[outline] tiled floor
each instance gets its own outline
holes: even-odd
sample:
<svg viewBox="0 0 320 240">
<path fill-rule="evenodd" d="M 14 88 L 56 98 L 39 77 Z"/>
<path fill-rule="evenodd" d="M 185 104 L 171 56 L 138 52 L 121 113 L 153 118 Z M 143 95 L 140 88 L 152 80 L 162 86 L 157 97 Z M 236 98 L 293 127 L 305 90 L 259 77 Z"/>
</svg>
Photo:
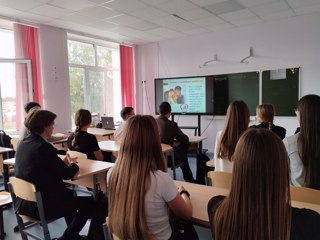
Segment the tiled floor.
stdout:
<svg viewBox="0 0 320 240">
<path fill-rule="evenodd" d="M 4 210 L 4 226 L 6 234 L 5 240 L 16 240 L 21 239 L 20 233 L 19 232 L 15 233 L 13 229 L 17 224 L 17 222 L 14 213 L 13 208 L 9 208 L 9 209 Z M 66 226 L 64 219 L 60 219 L 56 221 L 49 224 L 50 233 L 52 238 L 61 236 Z M 197 232 L 200 240 L 211 240 L 211 234 L 210 229 L 205 228 L 197 226 L 195 226 Z M 195 178 L 196 170 L 196 159 L 194 158 L 189 158 L 189 163 Z M 179 180 L 183 181 L 182 173 L 180 168 L 176 170 L 177 176 L 177 180 Z M 88 222 L 87 224 L 81 233 L 85 235 L 87 234 L 88 228 Z M 35 232 L 40 233 L 40 229 L 36 229 Z M 171 173 L 172 175 L 172 171 L 168 171 Z"/>
</svg>

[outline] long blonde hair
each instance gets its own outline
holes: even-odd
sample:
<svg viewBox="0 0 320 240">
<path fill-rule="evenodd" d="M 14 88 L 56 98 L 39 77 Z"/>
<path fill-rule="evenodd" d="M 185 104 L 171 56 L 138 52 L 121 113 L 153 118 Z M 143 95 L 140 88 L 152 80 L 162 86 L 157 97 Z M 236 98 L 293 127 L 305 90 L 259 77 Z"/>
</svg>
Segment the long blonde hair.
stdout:
<svg viewBox="0 0 320 240">
<path fill-rule="evenodd" d="M 219 140 L 218 145 L 218 150 L 217 157 L 222 158 L 228 157 L 229 161 L 231 161 L 231 158 L 234 152 L 235 147 L 238 140 L 242 132 L 248 128 L 250 115 L 248 106 L 245 102 L 241 101 L 235 101 L 230 103 L 227 110 L 227 114 L 226 121 Z"/>
<path fill-rule="evenodd" d="M 275 110 L 273 105 L 271 104 L 262 104 L 258 106 L 257 105 L 256 111 L 257 117 L 258 115 L 262 122 L 267 122 L 269 130 L 272 130 L 274 117 L 275 115 Z"/>
<path fill-rule="evenodd" d="M 240 138 L 237 144 L 233 158 L 234 163 L 232 184 L 229 196 L 225 198 L 217 208 L 214 216 L 210 216 L 214 222 L 214 235 L 216 240 L 278 240 L 290 240 L 291 222 L 290 191 L 289 186 L 289 160 L 283 143 L 280 138 L 270 131 L 266 129 L 247 129 Z"/>
<path fill-rule="evenodd" d="M 146 222 L 145 205 L 145 196 L 150 184 L 150 174 L 158 170 L 167 171 L 165 162 L 161 147 L 159 133 L 155 119 L 151 116 L 136 115 L 129 118 L 124 130 L 125 133 L 122 141 L 118 158 L 110 176 L 108 185 L 109 203 L 109 226 L 111 231 L 121 239 L 148 239 L 150 232 Z"/>
</svg>

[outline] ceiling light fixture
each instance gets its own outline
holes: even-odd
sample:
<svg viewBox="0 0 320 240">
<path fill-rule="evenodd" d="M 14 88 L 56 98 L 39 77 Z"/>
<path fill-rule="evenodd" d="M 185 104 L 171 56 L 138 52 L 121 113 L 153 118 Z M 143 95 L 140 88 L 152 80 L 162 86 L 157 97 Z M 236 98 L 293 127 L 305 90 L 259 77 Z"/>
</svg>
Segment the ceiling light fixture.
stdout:
<svg viewBox="0 0 320 240">
<path fill-rule="evenodd" d="M 207 67 L 211 65 L 210 63 L 218 62 L 219 61 L 217 55 L 218 54 L 214 54 L 214 58 L 210 60 L 204 62 L 204 63 L 199 66 L 199 68 L 203 68 Z"/>
<path fill-rule="evenodd" d="M 248 59 L 252 57 L 253 57 L 253 49 L 254 48 L 250 47 L 249 52 L 249 56 L 246 57 L 241 60 L 240 63 L 248 64 L 249 63 Z"/>
</svg>

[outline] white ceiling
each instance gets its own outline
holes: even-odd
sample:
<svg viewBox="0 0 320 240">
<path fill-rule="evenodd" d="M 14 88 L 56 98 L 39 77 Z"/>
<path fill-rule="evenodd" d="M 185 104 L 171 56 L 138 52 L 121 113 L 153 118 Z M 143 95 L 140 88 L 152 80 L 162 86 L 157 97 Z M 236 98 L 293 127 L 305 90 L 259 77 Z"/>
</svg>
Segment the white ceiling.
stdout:
<svg viewBox="0 0 320 240">
<path fill-rule="evenodd" d="M 99 36 L 117 42 L 123 42 L 129 44 L 140 44 L 193 35 L 217 31 L 225 29 L 241 27 L 268 21 L 274 21 L 285 18 L 320 12 L 320 0 L 108 0 L 0 0 L 0 23 L 2 18 L 30 24 L 45 24 L 92 35 Z"/>
</svg>

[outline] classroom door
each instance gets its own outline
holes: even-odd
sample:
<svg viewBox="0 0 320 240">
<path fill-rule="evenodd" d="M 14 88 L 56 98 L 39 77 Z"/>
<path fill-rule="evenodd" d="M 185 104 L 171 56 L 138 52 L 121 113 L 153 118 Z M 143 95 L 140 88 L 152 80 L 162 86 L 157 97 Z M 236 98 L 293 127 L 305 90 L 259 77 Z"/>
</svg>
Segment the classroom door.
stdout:
<svg viewBox="0 0 320 240">
<path fill-rule="evenodd" d="M 4 129 L 8 133 L 17 135 L 23 123 L 24 115 L 24 111 L 23 107 L 28 101 L 33 101 L 34 97 L 33 92 L 33 86 L 31 66 L 31 60 L 27 59 L 0 59 L 0 73 L 1 71 L 0 80 L 0 129 Z"/>
</svg>

